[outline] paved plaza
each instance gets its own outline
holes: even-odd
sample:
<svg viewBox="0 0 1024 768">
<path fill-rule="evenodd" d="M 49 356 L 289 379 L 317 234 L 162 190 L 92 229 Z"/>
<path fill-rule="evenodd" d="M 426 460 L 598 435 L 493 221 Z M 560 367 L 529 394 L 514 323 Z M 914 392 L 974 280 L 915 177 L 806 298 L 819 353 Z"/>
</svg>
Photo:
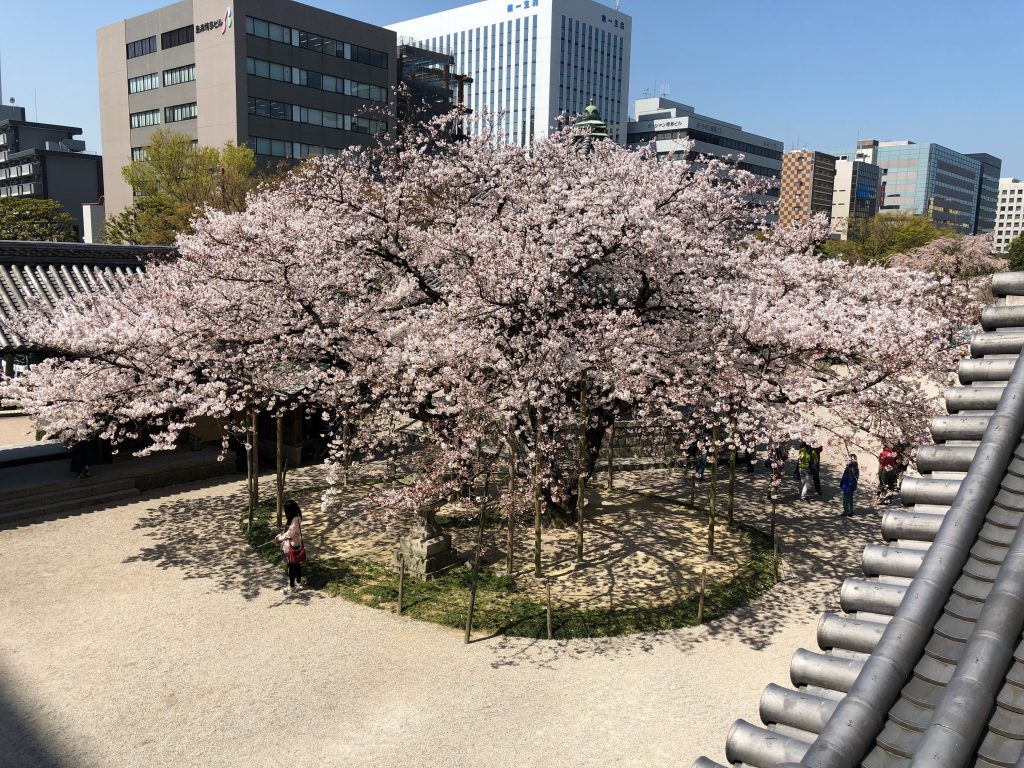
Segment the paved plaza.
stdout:
<svg viewBox="0 0 1024 768">
<path fill-rule="evenodd" d="M 840 580 L 855 571 L 863 541 L 877 536 L 878 518 L 873 512 L 846 522 L 835 516 L 835 505 L 817 502 L 786 510 L 781 520 L 790 540 L 785 582 L 739 613 L 709 626 L 601 641 L 549 642 L 495 637 L 464 646 L 461 633 L 309 592 L 282 594 L 283 576 L 251 551 L 237 535 L 237 513 L 243 504 L 244 480 L 178 487 L 131 504 L 0 529 L 0 616 L 0 733 L 4 733 L 3 765 L 12 767 L 241 766 L 593 766 L 687 765 L 701 753 L 721 758 L 725 735 L 734 717 L 756 718 L 758 696 L 768 682 L 786 680 L 790 656 L 798 645 L 812 646 L 820 610 L 834 607 Z"/>
</svg>

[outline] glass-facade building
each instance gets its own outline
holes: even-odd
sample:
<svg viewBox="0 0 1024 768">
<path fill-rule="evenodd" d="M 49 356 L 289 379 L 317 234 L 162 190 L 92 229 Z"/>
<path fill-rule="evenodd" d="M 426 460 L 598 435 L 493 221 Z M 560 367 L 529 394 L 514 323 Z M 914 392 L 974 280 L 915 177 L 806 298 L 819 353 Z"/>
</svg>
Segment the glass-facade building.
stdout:
<svg viewBox="0 0 1024 768">
<path fill-rule="evenodd" d="M 558 116 L 581 114 L 591 99 L 607 122 L 610 138 L 625 143 L 632 18 L 591 0 L 486 0 L 473 4 L 389 25 L 401 42 L 452 56 L 456 71 L 473 79 L 465 84 L 465 105 L 477 115 L 488 114 L 507 142 L 523 146 L 555 129 Z M 472 130 L 484 130 L 490 126 L 474 123 Z"/>
<path fill-rule="evenodd" d="M 950 228 L 963 234 L 975 234 L 991 230 L 994 226 L 1000 159 L 987 155 L 984 163 L 975 156 L 966 155 L 937 144 L 916 144 L 907 140 L 883 142 L 869 140 L 858 143 L 857 158 L 878 165 L 882 170 L 882 185 L 879 208 L 882 213 L 896 211 L 919 215 L 928 214 L 938 226 Z M 991 180 L 995 168 L 995 185 Z"/>
</svg>

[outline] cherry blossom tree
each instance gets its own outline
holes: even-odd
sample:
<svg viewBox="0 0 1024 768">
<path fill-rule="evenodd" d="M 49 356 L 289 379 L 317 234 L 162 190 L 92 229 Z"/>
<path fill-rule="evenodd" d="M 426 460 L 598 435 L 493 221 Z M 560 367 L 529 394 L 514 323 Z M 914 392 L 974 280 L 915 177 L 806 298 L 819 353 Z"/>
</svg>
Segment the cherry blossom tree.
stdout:
<svg viewBox="0 0 1024 768">
<path fill-rule="evenodd" d="M 490 131 L 455 140 L 440 119 L 427 134 L 403 131 L 374 147 L 306 161 L 279 184 L 253 195 L 242 213 L 207 212 L 178 243 L 179 259 L 154 267 L 124 294 L 93 296 L 50 312 L 40 309 L 19 320 L 17 333 L 60 355 L 3 390 L 2 397 L 22 404 L 49 434 L 71 441 L 98 432 L 116 442 L 149 426 L 155 448 L 166 448 L 201 415 L 223 419 L 299 405 L 319 414 L 330 443 L 332 476 L 341 487 L 353 463 L 403 450 L 414 424 L 418 450 L 413 477 L 377 498 L 385 513 L 424 514 L 504 463 L 510 476 L 495 501 L 512 519 L 532 492 L 537 569 L 542 520 L 559 515 L 583 525 L 583 493 L 608 428 L 623 418 L 689 436 L 711 450 L 826 429 L 841 435 L 883 429 L 897 410 L 922 430 L 921 383 L 949 371 L 951 323 L 939 281 L 930 275 L 822 260 L 814 250 L 826 233 L 820 222 L 796 231 L 772 228 L 757 203 L 765 185 L 727 159 L 660 161 L 654 154 L 596 141 L 585 154 L 567 132 L 522 148 L 501 143 Z"/>
</svg>

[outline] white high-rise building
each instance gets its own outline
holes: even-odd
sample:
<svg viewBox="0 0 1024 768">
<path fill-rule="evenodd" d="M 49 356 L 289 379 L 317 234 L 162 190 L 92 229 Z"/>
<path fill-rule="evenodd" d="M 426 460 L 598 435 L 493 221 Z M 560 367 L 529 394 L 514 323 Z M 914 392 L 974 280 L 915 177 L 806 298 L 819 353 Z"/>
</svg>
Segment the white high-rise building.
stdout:
<svg viewBox="0 0 1024 768">
<path fill-rule="evenodd" d="M 1024 180 L 1013 178 L 1000 178 L 998 189 L 998 198 L 995 227 L 993 234 L 994 250 L 999 253 L 1005 253 L 1013 240 L 1024 233 L 1024 185 Z"/>
<path fill-rule="evenodd" d="M 632 17 L 592 0 L 485 0 L 476 3 L 390 25 L 401 41 L 454 56 L 456 71 L 474 79 L 464 93 L 464 104 L 475 112 L 504 113 L 499 126 L 511 143 L 527 146 L 535 137 L 549 135 L 561 113 L 571 116 L 582 112 L 593 99 L 614 140 L 625 144 Z"/>
</svg>

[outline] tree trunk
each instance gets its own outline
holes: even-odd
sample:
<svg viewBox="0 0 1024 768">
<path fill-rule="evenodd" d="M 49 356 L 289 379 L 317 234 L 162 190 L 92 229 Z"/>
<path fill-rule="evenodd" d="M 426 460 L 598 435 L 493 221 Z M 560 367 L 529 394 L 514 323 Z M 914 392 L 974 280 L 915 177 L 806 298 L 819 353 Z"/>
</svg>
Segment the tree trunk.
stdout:
<svg viewBox="0 0 1024 768">
<path fill-rule="evenodd" d="M 284 414 L 279 412 L 276 416 L 276 501 L 277 527 L 281 528 L 283 524 L 284 486 L 285 482 L 284 465 Z"/>
<path fill-rule="evenodd" d="M 717 424 L 712 428 L 711 447 L 711 472 L 708 513 L 708 554 L 710 558 L 714 558 L 714 544 L 716 512 L 717 479 L 718 457 L 718 446 L 719 428 Z"/>
</svg>

